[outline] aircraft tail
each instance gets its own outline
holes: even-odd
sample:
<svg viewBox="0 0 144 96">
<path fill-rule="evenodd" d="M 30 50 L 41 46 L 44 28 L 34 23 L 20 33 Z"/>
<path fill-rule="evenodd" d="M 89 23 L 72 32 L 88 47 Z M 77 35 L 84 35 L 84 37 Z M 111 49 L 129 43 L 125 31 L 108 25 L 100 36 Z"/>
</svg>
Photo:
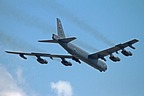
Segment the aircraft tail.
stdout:
<svg viewBox="0 0 144 96">
<path fill-rule="evenodd" d="M 63 29 L 62 24 L 59 18 L 57 18 L 57 31 L 58 35 L 61 39 L 65 38 L 64 30 Z"/>
<path fill-rule="evenodd" d="M 58 41 L 65 42 L 63 43 L 68 43 L 76 39 L 76 37 L 74 37 L 66 38 L 65 36 L 61 22 L 59 18 L 57 18 L 57 32 L 58 34 L 57 35 L 53 34 L 52 37 L 53 40 L 39 40 L 39 42 L 43 42 L 52 43 L 58 43 Z"/>
</svg>

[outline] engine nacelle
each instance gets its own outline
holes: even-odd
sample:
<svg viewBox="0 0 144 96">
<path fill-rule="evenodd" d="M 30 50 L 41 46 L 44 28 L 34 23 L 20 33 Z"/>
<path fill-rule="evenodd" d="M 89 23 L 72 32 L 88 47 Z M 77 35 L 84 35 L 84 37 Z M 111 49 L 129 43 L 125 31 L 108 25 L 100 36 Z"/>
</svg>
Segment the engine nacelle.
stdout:
<svg viewBox="0 0 144 96">
<path fill-rule="evenodd" d="M 37 58 L 37 61 L 42 64 L 47 64 L 48 63 L 45 59 L 39 58 Z"/>
<path fill-rule="evenodd" d="M 20 54 L 18 55 L 24 59 L 28 59 L 23 55 L 25 54 Z"/>
<path fill-rule="evenodd" d="M 72 66 L 72 63 L 65 60 L 62 60 L 61 63 L 66 66 Z"/>
<path fill-rule="evenodd" d="M 118 57 L 116 57 L 112 55 L 111 54 L 109 58 L 113 61 L 115 62 L 120 61 L 120 58 Z"/>
<path fill-rule="evenodd" d="M 132 56 L 132 53 L 130 51 L 126 51 L 124 48 L 121 52 L 123 55 L 128 56 Z"/>
<path fill-rule="evenodd" d="M 75 57 L 72 57 L 72 61 L 73 60 L 79 63 L 80 64 L 81 63 L 79 59 Z"/>
</svg>

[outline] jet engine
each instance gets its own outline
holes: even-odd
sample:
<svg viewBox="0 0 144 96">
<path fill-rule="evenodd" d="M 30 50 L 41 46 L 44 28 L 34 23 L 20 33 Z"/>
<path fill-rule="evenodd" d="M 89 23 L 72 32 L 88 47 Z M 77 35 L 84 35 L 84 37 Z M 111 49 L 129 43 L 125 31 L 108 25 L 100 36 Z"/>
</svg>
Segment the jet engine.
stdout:
<svg viewBox="0 0 144 96">
<path fill-rule="evenodd" d="M 43 59 L 38 55 L 34 55 L 37 57 L 37 61 L 42 64 L 47 64 L 48 63 L 47 60 Z"/>
<path fill-rule="evenodd" d="M 113 61 L 115 62 L 120 61 L 120 58 L 119 57 L 115 57 L 115 56 L 111 54 L 109 58 Z"/>
<path fill-rule="evenodd" d="M 61 63 L 66 66 L 72 66 L 72 63 L 65 60 L 62 60 Z"/>
<path fill-rule="evenodd" d="M 128 56 L 132 56 L 132 53 L 130 51 L 126 51 L 124 48 L 121 52 L 123 55 Z"/>
<path fill-rule="evenodd" d="M 48 63 L 45 59 L 39 58 L 37 58 L 37 61 L 42 64 L 47 64 Z"/>
</svg>

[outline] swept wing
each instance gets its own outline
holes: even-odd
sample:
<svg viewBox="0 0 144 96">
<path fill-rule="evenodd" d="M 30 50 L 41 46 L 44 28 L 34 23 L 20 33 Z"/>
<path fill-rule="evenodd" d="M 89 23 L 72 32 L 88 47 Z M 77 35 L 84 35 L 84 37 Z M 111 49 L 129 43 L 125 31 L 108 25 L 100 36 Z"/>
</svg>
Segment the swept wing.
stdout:
<svg viewBox="0 0 144 96">
<path fill-rule="evenodd" d="M 70 55 L 56 55 L 52 54 L 40 53 L 32 53 L 34 52 L 30 53 L 18 52 L 6 51 L 7 53 L 16 54 L 23 56 L 25 55 L 34 56 L 44 57 L 57 58 L 72 58 L 74 56 Z"/>
<path fill-rule="evenodd" d="M 136 39 L 134 39 L 132 40 L 122 44 L 119 44 L 115 46 L 102 51 L 92 54 L 89 55 L 90 59 L 91 58 L 99 59 L 100 58 L 105 60 L 106 61 L 103 57 L 108 56 L 106 55 L 110 55 L 115 52 L 117 53 L 119 50 L 122 50 L 127 47 L 131 47 L 132 49 L 136 49 L 131 45 L 137 42 L 139 41 Z"/>
</svg>

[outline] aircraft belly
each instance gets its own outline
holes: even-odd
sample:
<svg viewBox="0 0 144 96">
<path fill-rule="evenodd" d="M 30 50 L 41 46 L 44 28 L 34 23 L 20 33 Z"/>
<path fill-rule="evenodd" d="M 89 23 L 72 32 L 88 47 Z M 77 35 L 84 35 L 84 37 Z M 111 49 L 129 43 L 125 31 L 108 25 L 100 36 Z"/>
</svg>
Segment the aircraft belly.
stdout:
<svg viewBox="0 0 144 96">
<path fill-rule="evenodd" d="M 93 67 L 94 68 L 99 70 L 100 71 L 106 71 L 107 70 L 107 66 L 106 65 L 103 61 L 99 60 L 94 60 L 96 59 L 91 60 L 93 59 L 88 59 L 86 63 Z"/>
<path fill-rule="evenodd" d="M 107 68 L 106 64 L 102 61 L 97 59 L 88 58 L 88 56 L 89 54 L 83 50 L 74 45 L 70 43 L 66 44 L 68 43 L 60 43 L 61 46 L 69 53 L 78 58 L 89 65 L 96 69 L 100 71 L 105 71 Z"/>
<path fill-rule="evenodd" d="M 87 57 L 78 55 L 76 56 L 80 58 L 78 59 L 80 59 L 87 64 L 96 69 L 100 71 L 106 71 L 107 69 L 107 68 L 106 64 L 102 61 L 97 59 L 98 60 L 94 59 L 88 59 Z"/>
<path fill-rule="evenodd" d="M 83 62 L 87 62 L 86 63 L 94 68 L 99 70 L 99 66 L 97 64 L 98 60 L 95 60 L 95 62 L 90 60 L 86 60 Z"/>
</svg>

